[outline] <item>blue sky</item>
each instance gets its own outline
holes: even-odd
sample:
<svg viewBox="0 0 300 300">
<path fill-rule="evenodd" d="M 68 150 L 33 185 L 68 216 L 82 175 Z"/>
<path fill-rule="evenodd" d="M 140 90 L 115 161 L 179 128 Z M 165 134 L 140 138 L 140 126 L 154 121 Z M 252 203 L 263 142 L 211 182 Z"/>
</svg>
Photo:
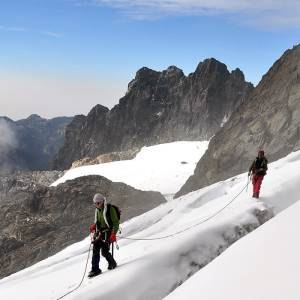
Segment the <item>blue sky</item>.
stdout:
<svg viewBox="0 0 300 300">
<path fill-rule="evenodd" d="M 187 74 L 194 71 L 198 63 L 207 57 L 214 57 L 227 65 L 230 70 L 239 67 L 244 73 L 247 80 L 257 84 L 261 78 L 286 49 L 300 43 L 300 4 L 296 1 L 262 0 L 254 6 L 250 0 L 209 1 L 205 0 L 113 0 L 3 0 L 0 5 L 0 40 L 1 44 L 0 67 L 0 115 L 6 115 L 14 119 L 26 117 L 32 113 L 37 113 L 45 117 L 64 115 L 85 114 L 97 103 L 112 107 L 126 91 L 127 83 L 135 76 L 135 72 L 144 65 L 159 71 L 175 64 Z"/>
</svg>

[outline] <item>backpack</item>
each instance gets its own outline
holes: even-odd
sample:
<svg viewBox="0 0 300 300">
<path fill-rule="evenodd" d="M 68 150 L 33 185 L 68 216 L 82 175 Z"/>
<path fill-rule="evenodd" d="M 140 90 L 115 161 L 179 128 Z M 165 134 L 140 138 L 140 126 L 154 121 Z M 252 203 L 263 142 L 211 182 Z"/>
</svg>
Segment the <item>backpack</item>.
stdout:
<svg viewBox="0 0 300 300">
<path fill-rule="evenodd" d="M 114 226 L 113 225 L 111 217 L 111 212 L 110 214 L 111 208 L 112 206 L 115 210 L 117 215 L 117 217 L 120 223 L 121 213 L 121 211 L 119 207 L 115 205 L 108 203 L 107 206 L 107 211 L 106 215 L 107 221 L 108 222 L 110 227 Z"/>
<path fill-rule="evenodd" d="M 257 157 L 254 162 L 254 167 L 253 165 L 255 172 L 259 175 L 264 175 L 262 176 L 266 175 L 266 170 L 267 172 L 268 166 L 267 168 L 268 161 L 265 157 L 261 158 L 261 159 Z M 258 171 L 259 170 L 261 171 Z"/>
</svg>

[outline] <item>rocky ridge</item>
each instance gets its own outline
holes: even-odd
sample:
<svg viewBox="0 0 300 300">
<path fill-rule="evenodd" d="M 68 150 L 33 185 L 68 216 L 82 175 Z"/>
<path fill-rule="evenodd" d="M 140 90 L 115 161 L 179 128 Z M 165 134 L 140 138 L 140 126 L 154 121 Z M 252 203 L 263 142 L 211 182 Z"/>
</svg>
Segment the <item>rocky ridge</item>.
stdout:
<svg viewBox="0 0 300 300">
<path fill-rule="evenodd" d="M 74 161 L 87 157 L 94 158 L 101 154 L 113 152 L 118 152 L 155 144 L 170 142 L 178 140 L 207 140 L 214 135 L 239 105 L 246 101 L 253 88 L 252 84 L 245 82 L 244 75 L 239 69 L 229 72 L 226 65 L 212 58 L 205 60 L 199 64 L 195 71 L 187 76 L 178 67 L 172 66 L 161 72 L 155 71 L 144 67 L 137 72 L 134 80 L 129 83 L 127 93 L 112 110 L 100 105 L 95 106 L 87 116 L 80 115 L 75 117 L 66 130 L 65 144 L 59 152 L 53 164 L 54 169 L 68 169 Z"/>
<path fill-rule="evenodd" d="M 119 206 L 122 211 L 122 222 L 149 210 L 164 202 L 165 198 L 159 192 L 146 192 L 135 189 L 122 183 L 115 183 L 101 176 L 88 176 L 68 181 L 55 187 L 49 187 L 31 179 L 30 174 L 25 181 L 23 173 L 23 185 L 18 180 L 3 185 L 8 189 L 0 191 L 6 196 L 0 202 L 0 278 L 7 276 L 31 265 L 60 251 L 67 246 L 84 239 L 88 234 L 89 224 L 93 222 L 95 208 L 92 202 L 93 195 L 99 192 L 107 196 L 110 202 Z M 2 182 L 9 182 L 2 178 Z"/>
<path fill-rule="evenodd" d="M 235 175 L 239 173 L 247 171 L 251 162 L 256 156 L 258 149 L 264 149 L 267 157 L 269 161 L 273 161 L 285 156 L 291 152 L 296 151 L 300 149 L 300 45 L 286 51 L 279 60 L 276 61 L 255 89 L 250 100 L 239 107 L 220 131 L 212 138 L 207 151 L 198 163 L 193 176 L 190 177 L 186 183 L 176 195 L 179 196 L 213 183 Z"/>
<path fill-rule="evenodd" d="M 0 176 L 0 202 L 11 201 L 12 194 L 14 198 L 18 197 L 23 198 L 22 191 L 26 191 L 31 185 L 33 187 L 42 185 L 43 186 L 49 186 L 59 178 L 65 174 L 61 171 L 18 171 L 12 173 Z"/>
</svg>

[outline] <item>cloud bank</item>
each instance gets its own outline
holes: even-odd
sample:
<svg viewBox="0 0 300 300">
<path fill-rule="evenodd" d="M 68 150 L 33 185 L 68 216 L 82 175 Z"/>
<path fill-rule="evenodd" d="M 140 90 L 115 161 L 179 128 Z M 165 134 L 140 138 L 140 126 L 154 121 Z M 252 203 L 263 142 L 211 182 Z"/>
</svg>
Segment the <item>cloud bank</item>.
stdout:
<svg viewBox="0 0 300 300">
<path fill-rule="evenodd" d="M 125 95 L 127 88 L 127 82 L 116 79 L 118 78 L 106 79 L 92 79 L 87 77 L 55 76 L 34 74 L 34 75 L 18 73 L 0 73 L 0 113 L 15 120 L 25 118 L 34 113 L 46 118 L 51 118 L 59 116 L 72 116 L 76 114 L 87 114 L 95 104 L 101 104 L 110 108 L 117 103 L 121 97 Z"/>
<path fill-rule="evenodd" d="M 75 0 L 77 4 L 79 3 L 99 6 L 103 5 L 112 7 L 120 10 L 130 17 L 136 19 L 153 19 L 170 15 L 224 15 L 244 24 L 255 26 L 263 26 L 269 28 L 296 28 L 300 27 L 300 1 L 296 0 L 263 0 L 259 1 L 247 0 Z"/>
<path fill-rule="evenodd" d="M 4 119 L 0 119 L 0 175 L 10 171 L 11 167 L 11 163 L 9 157 L 10 152 L 14 150 L 18 145 L 16 136 L 14 131 L 8 122 Z"/>
</svg>

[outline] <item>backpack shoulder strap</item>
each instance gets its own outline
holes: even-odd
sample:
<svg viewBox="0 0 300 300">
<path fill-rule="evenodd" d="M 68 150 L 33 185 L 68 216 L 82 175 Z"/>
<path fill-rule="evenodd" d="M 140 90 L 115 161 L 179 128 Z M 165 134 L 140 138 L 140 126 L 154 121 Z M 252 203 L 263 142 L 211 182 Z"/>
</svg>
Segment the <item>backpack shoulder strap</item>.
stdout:
<svg viewBox="0 0 300 300">
<path fill-rule="evenodd" d="M 110 227 L 112 227 L 113 223 L 112 225 L 111 212 L 111 204 L 109 203 L 107 203 L 107 207 L 106 216 L 109 226 Z"/>
</svg>

